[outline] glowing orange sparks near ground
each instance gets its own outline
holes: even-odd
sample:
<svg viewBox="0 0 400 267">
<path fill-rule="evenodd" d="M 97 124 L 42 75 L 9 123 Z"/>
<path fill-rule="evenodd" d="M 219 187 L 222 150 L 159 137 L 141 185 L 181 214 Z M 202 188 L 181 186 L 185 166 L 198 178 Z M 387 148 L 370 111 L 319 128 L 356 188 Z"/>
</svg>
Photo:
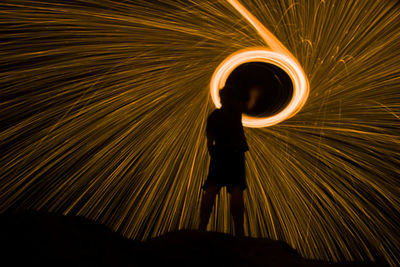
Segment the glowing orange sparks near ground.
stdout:
<svg viewBox="0 0 400 267">
<path fill-rule="evenodd" d="M 228 0 L 228 2 L 250 22 L 271 49 L 256 47 L 245 49 L 232 54 L 219 65 L 212 76 L 210 84 L 211 96 L 213 101 L 217 108 L 221 107 L 218 91 L 224 86 L 227 79 L 232 71 L 240 65 L 249 62 L 263 62 L 272 64 L 277 66 L 284 70 L 291 78 L 293 85 L 293 95 L 291 100 L 287 106 L 279 113 L 269 117 L 257 118 L 243 114 L 242 119 L 243 125 L 247 127 L 257 128 L 271 126 L 276 124 L 295 115 L 304 105 L 309 94 L 309 85 L 308 80 L 301 66 L 296 59 L 275 36 L 256 19 L 245 7 L 235 0 Z"/>
</svg>

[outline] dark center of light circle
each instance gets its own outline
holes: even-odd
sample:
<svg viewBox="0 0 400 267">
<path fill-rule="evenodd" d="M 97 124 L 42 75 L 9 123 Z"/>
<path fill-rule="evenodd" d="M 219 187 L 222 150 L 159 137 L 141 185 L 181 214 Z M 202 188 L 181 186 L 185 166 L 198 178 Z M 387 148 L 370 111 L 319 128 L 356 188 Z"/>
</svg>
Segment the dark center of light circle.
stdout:
<svg viewBox="0 0 400 267">
<path fill-rule="evenodd" d="M 254 100 L 254 104 L 252 108 L 245 111 L 245 114 L 254 117 L 267 117 L 275 115 L 282 111 L 289 103 L 293 94 L 293 84 L 288 74 L 283 70 L 275 65 L 263 62 L 248 62 L 240 65 L 231 72 L 226 82 L 227 85 L 231 85 L 237 88 L 244 99 L 247 94 L 253 95 L 249 92 L 257 87 L 259 94 Z"/>
</svg>

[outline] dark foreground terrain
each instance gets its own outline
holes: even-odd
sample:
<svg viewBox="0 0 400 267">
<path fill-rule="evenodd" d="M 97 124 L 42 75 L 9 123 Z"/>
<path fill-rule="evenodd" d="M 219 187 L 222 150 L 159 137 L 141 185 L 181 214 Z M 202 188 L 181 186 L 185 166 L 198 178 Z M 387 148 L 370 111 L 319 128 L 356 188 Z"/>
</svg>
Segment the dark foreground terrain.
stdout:
<svg viewBox="0 0 400 267">
<path fill-rule="evenodd" d="M 0 266 L 31 266 L 35 265 L 46 266 L 382 266 L 382 263 L 378 264 L 360 262 L 332 263 L 321 261 L 303 259 L 297 252 L 284 242 L 258 238 L 237 238 L 227 234 L 212 232 L 203 233 L 190 230 L 182 230 L 168 233 L 162 236 L 142 242 L 126 239 L 104 226 L 81 217 L 65 216 L 59 214 L 30 211 L 0 214 L 0 233 L 2 248 Z"/>
</svg>

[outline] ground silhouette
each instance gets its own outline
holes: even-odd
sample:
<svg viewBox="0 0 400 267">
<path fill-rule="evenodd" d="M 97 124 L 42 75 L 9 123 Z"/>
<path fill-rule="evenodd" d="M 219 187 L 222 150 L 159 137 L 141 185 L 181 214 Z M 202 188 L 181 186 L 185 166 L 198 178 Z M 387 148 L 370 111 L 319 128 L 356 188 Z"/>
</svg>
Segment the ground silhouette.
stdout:
<svg viewBox="0 0 400 267">
<path fill-rule="evenodd" d="M 237 238 L 231 235 L 217 232 L 202 232 L 191 230 L 184 230 L 174 231 L 158 237 L 149 239 L 143 242 L 127 239 L 103 225 L 94 222 L 82 217 L 64 216 L 60 214 L 30 211 L 22 212 L 7 212 L 0 215 L 1 240 L 3 245 L 1 261 L 2 266 L 29 266 L 33 265 L 50 266 L 379 266 L 370 262 L 358 262 L 332 263 L 321 261 L 303 259 L 297 252 L 284 242 L 260 238 L 253 238 L 247 237 Z"/>
</svg>

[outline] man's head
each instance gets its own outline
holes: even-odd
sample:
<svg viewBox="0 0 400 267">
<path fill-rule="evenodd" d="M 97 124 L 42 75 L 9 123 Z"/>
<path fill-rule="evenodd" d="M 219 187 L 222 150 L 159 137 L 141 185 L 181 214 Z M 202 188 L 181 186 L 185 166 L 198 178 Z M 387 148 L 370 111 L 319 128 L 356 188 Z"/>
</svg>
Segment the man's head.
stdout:
<svg viewBox="0 0 400 267">
<path fill-rule="evenodd" d="M 224 88 L 219 91 L 219 94 L 222 107 L 227 108 L 232 108 L 237 109 L 243 112 L 247 109 L 247 103 L 250 99 L 248 94 L 242 92 L 236 87 L 228 85 L 227 84 Z"/>
</svg>

